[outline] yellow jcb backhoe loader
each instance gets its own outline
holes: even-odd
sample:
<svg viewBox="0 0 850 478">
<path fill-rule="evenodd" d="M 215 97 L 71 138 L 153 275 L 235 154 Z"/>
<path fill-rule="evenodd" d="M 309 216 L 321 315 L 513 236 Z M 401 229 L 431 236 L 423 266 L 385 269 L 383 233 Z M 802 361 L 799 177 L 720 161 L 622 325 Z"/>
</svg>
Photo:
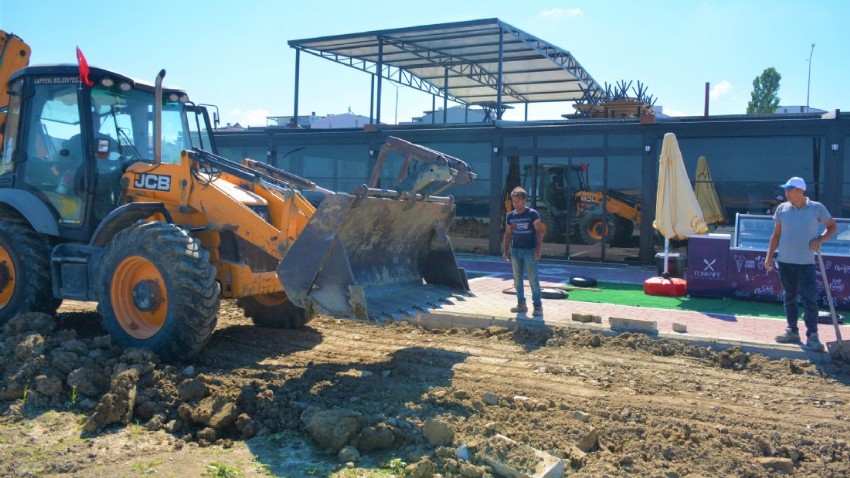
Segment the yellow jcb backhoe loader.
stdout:
<svg viewBox="0 0 850 478">
<path fill-rule="evenodd" d="M 213 332 L 221 298 L 232 298 L 257 325 L 294 329 L 303 325 L 316 313 L 381 321 L 405 316 L 469 289 L 446 234 L 455 213 L 453 199 L 436 195 L 450 185 L 470 182 L 476 177 L 462 160 L 395 138 L 387 138 L 371 181 L 349 194 L 332 192 L 289 172 L 247 159 L 238 164 L 216 155 L 206 110 L 189 102 L 184 91 L 162 87 L 163 70 L 152 86 L 103 69 L 64 65 L 26 67 L 12 74 L 8 82 L 9 99 L 0 166 L 0 325 L 21 312 L 55 313 L 63 298 L 96 302 L 106 330 L 120 346 L 150 348 L 166 360 L 187 359 L 200 351 Z M 405 167 L 394 190 L 375 188 L 384 159 L 393 151 L 405 156 Z M 315 209 L 302 195 L 302 190 L 320 191 L 326 197 Z"/>
<path fill-rule="evenodd" d="M 532 194 L 533 206 L 540 212 L 546 231 L 544 240 L 548 242 L 561 243 L 567 242 L 592 245 L 604 241 L 616 246 L 629 245 L 634 231 L 641 224 L 640 198 L 610 188 L 607 192 L 594 191 L 589 187 L 587 164 L 550 164 L 526 165 L 520 170 L 519 157 L 509 157 L 508 173 L 504 195 L 505 201 L 505 214 L 511 210 L 510 190 L 520 185 Z"/>
</svg>

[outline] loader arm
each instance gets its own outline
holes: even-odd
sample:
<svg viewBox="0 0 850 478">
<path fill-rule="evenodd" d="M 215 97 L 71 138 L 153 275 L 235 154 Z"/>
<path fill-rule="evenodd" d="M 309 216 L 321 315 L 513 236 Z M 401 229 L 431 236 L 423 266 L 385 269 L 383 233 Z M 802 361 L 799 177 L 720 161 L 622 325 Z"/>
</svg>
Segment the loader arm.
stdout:
<svg viewBox="0 0 850 478">
<path fill-rule="evenodd" d="M 464 161 L 429 148 L 394 137 L 388 137 L 385 144 L 381 149 L 376 164 L 370 177 L 369 188 L 376 188 L 388 154 L 394 152 L 404 155 L 404 161 L 400 169 L 396 183 L 395 189 L 402 193 L 407 192 L 414 194 L 426 191 L 433 195 L 438 195 L 454 184 L 468 184 L 478 177 L 472 172 Z M 417 160 L 416 166 L 411 168 L 412 160 Z"/>
<path fill-rule="evenodd" d="M 281 292 L 283 288 L 275 272 L 277 264 L 303 229 L 315 209 L 296 189 L 296 185 L 310 187 L 311 182 L 287 172 L 239 164 L 205 151 L 194 149 L 183 151 L 180 163 L 174 164 L 135 163 L 128 168 L 123 180 L 127 187 L 126 194 L 128 202 L 154 201 L 163 203 L 175 223 L 191 231 L 210 252 L 217 269 L 217 277 L 222 286 L 222 296 L 232 298 Z"/>
</svg>

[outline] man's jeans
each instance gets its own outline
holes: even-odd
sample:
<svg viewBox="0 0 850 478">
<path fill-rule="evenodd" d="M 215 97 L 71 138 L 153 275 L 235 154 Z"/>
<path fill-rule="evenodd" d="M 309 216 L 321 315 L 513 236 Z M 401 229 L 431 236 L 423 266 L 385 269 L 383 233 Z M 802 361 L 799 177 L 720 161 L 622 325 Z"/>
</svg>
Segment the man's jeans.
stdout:
<svg viewBox="0 0 850 478">
<path fill-rule="evenodd" d="M 511 248 L 511 261 L 513 270 L 514 284 L 518 304 L 526 304 L 526 299 L 524 294 L 523 277 L 523 270 L 526 269 L 532 292 L 532 302 L 534 307 L 542 307 L 541 289 L 538 276 L 538 261 L 534 259 L 534 249 L 527 249 Z"/>
<path fill-rule="evenodd" d="M 779 272 L 784 291 L 784 304 L 788 329 L 798 333 L 798 321 L 799 315 L 797 297 L 799 293 L 804 309 L 804 321 L 807 329 L 806 336 L 817 333 L 818 314 L 816 276 L 814 264 L 801 264 L 779 263 Z"/>
</svg>

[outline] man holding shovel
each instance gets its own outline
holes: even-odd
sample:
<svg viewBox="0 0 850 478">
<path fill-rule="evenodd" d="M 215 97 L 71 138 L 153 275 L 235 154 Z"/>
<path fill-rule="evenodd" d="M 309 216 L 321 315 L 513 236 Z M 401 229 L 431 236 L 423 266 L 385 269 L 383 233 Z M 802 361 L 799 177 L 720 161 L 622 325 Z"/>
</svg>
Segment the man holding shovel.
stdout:
<svg viewBox="0 0 850 478">
<path fill-rule="evenodd" d="M 786 202 L 779 205 L 774 214 L 774 230 L 769 243 L 765 264 L 766 271 L 771 272 L 777 264 L 784 291 L 784 302 L 787 324 L 786 332 L 776 337 L 778 343 L 800 343 L 800 337 L 797 324 L 799 316 L 797 298 L 798 294 L 803 301 L 807 340 L 806 345 L 811 350 L 820 352 L 824 350 L 817 333 L 818 315 L 816 278 L 813 251 L 819 251 L 821 244 L 837 232 L 837 224 L 824 205 L 805 196 L 806 184 L 801 177 L 793 177 L 781 186 L 785 191 Z M 818 223 L 823 223 L 826 227 L 824 232 L 818 236 Z M 775 261 L 773 256 L 779 250 Z"/>
</svg>

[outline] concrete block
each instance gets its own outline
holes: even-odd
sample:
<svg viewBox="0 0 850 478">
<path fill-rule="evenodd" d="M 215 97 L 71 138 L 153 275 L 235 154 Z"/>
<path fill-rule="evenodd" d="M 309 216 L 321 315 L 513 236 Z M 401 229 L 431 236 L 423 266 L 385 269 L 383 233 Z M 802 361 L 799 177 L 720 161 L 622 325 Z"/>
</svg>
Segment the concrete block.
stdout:
<svg viewBox="0 0 850 478">
<path fill-rule="evenodd" d="M 523 319 L 525 318 L 516 318 L 516 325 L 524 327 L 530 329 L 545 329 L 549 327 L 544 321 L 537 318 Z"/>
<path fill-rule="evenodd" d="M 576 445 L 578 449 L 585 453 L 589 453 L 598 449 L 599 448 L 598 439 L 598 431 L 594 428 L 590 428 L 586 434 L 582 437 Z"/>
<path fill-rule="evenodd" d="M 601 325 L 602 320 L 601 316 L 592 314 L 573 313 L 571 317 L 572 321 L 576 322 L 585 323 L 600 323 Z"/>
<path fill-rule="evenodd" d="M 413 325 L 420 326 L 429 329 L 447 329 L 452 327 L 454 318 L 450 315 L 446 314 L 428 313 L 420 313 L 413 317 L 407 317 L 406 320 Z"/>
<path fill-rule="evenodd" d="M 609 323 L 612 330 L 644 333 L 651 334 L 657 334 L 658 330 L 657 322 L 644 320 L 632 319 L 613 317 L 609 317 Z"/>
<path fill-rule="evenodd" d="M 575 411 L 573 414 L 573 418 L 584 423 L 588 423 L 590 420 L 590 415 L 585 412 L 581 411 Z"/>
<path fill-rule="evenodd" d="M 456 328 L 475 329 L 482 328 L 486 328 L 497 324 L 498 321 L 491 317 L 460 315 L 453 316 L 452 326 Z"/>
<path fill-rule="evenodd" d="M 673 323 L 672 326 L 674 332 L 681 333 L 687 333 L 688 329 L 687 330 L 687 325 L 678 323 Z"/>
<path fill-rule="evenodd" d="M 466 315 L 432 311 L 428 312 L 420 312 L 414 317 L 408 317 L 407 321 L 414 325 L 420 326 L 429 329 L 438 329 L 465 328 L 470 329 L 485 328 L 494 324 L 494 318 L 488 316 Z"/>
<path fill-rule="evenodd" d="M 492 468 L 498 476 L 517 478 L 563 478 L 565 471 L 563 460 L 545 452 L 517 442 L 505 436 L 496 434 L 482 448 L 480 455 L 483 461 Z M 521 470 L 511 465 L 512 457 L 522 457 L 522 462 L 527 463 L 529 457 L 536 457 L 538 461 L 534 466 Z"/>
<path fill-rule="evenodd" d="M 768 457 L 760 457 L 758 460 L 759 464 L 764 468 L 784 474 L 792 474 L 794 470 L 794 466 L 792 460 L 788 458 Z"/>
</svg>

